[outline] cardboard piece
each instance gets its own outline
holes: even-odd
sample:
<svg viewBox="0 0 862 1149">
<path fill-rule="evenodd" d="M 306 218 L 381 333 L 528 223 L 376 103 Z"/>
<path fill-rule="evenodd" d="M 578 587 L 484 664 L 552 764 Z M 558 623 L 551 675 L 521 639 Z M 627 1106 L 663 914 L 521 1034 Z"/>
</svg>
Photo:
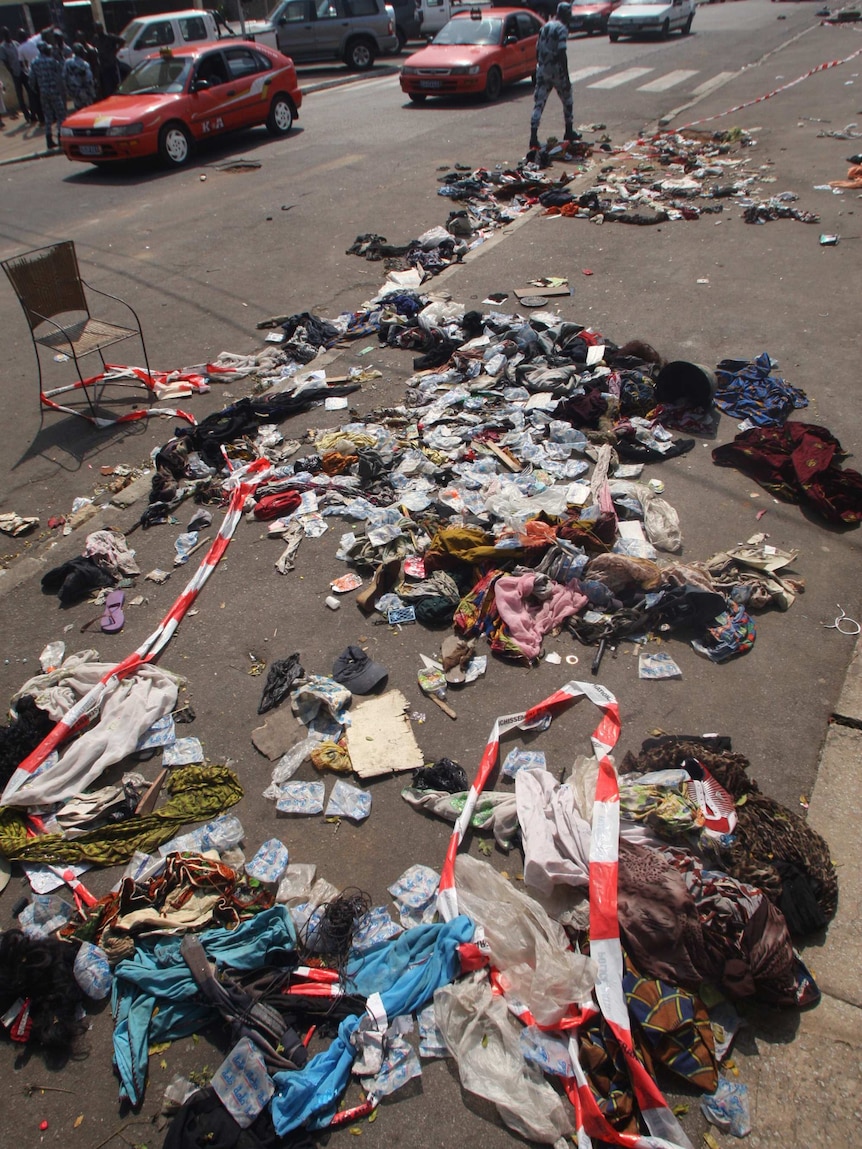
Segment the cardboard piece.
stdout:
<svg viewBox="0 0 862 1149">
<path fill-rule="evenodd" d="M 268 714 L 264 724 L 252 731 L 251 738 L 257 750 L 272 761 L 280 757 L 296 742 L 299 723 L 289 706 L 282 706 Z"/>
<path fill-rule="evenodd" d="M 349 753 L 354 772 L 361 778 L 378 777 L 417 769 L 424 765 L 424 756 L 416 741 L 407 714 L 411 705 L 401 691 L 393 689 L 379 696 L 372 697 L 351 708 L 351 723 L 346 732 Z"/>
<path fill-rule="evenodd" d="M 520 301 L 523 297 L 539 296 L 550 297 L 567 296 L 571 296 L 571 289 L 568 285 L 557 287 L 553 286 L 541 287 L 533 285 L 526 287 L 514 289 L 514 293 Z"/>
</svg>

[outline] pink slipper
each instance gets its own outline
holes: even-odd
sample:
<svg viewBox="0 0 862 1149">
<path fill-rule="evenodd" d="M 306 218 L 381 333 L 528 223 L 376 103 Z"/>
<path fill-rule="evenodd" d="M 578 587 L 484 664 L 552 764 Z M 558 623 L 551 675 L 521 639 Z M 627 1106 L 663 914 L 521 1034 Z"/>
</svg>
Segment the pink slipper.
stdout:
<svg viewBox="0 0 862 1149">
<path fill-rule="evenodd" d="M 125 597 L 123 590 L 109 592 L 105 602 L 105 609 L 100 622 L 101 630 L 105 633 L 116 633 L 122 629 L 125 621 L 123 608 Z"/>
</svg>

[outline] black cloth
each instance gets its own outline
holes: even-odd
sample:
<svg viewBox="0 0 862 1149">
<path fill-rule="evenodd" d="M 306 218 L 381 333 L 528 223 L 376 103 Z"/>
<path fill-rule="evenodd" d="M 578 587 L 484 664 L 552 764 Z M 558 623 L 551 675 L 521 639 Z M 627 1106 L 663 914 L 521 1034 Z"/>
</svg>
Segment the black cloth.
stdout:
<svg viewBox="0 0 862 1149">
<path fill-rule="evenodd" d="M 279 1146 L 313 1144 L 307 1134 L 302 1134 L 303 1139 L 283 1141 L 275 1133 L 270 1108 L 265 1108 L 248 1129 L 243 1130 L 224 1107 L 211 1086 L 197 1092 L 184 1104 L 173 1118 L 166 1134 L 162 1149 L 275 1149 Z"/>
<path fill-rule="evenodd" d="M 258 714 L 263 714 L 279 705 L 288 696 L 295 682 L 304 676 L 304 669 L 300 663 L 300 657 L 297 652 L 287 658 L 275 661 L 270 667 L 260 703 L 258 709 Z"/>
<path fill-rule="evenodd" d="M 47 572 L 41 579 L 42 593 L 47 594 L 56 594 L 64 607 L 79 601 L 95 589 L 114 585 L 115 579 L 92 558 L 87 556 L 79 556 Z"/>
</svg>

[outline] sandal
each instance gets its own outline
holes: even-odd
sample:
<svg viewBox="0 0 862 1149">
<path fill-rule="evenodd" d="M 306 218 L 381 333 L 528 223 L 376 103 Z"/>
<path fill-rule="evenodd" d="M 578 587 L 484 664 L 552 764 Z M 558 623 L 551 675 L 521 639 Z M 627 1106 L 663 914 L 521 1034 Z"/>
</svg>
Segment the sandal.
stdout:
<svg viewBox="0 0 862 1149">
<path fill-rule="evenodd" d="M 123 629 L 125 620 L 123 608 L 125 597 L 123 590 L 117 590 L 108 594 L 105 603 L 105 609 L 100 621 L 101 630 L 105 633 L 116 633 Z"/>
</svg>

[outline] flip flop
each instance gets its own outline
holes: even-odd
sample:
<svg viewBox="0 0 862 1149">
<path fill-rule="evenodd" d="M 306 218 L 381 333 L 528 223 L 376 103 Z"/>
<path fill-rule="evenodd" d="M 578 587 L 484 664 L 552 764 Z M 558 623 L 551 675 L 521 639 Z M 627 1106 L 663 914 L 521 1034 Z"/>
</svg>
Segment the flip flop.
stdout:
<svg viewBox="0 0 862 1149">
<path fill-rule="evenodd" d="M 124 625 L 125 620 L 123 608 L 125 597 L 123 590 L 117 590 L 108 594 L 105 603 L 105 609 L 100 622 L 102 633 L 115 633 L 120 631 Z"/>
</svg>

